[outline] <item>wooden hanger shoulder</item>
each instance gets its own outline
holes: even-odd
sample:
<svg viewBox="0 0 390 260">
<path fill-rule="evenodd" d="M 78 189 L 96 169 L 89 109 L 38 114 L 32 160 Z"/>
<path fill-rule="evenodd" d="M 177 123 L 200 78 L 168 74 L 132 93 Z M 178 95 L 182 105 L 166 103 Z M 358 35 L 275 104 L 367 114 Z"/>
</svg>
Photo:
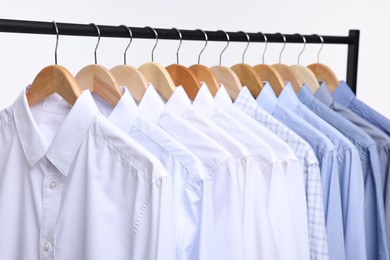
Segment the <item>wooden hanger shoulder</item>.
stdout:
<svg viewBox="0 0 390 260">
<path fill-rule="evenodd" d="M 114 107 L 118 102 L 122 94 L 122 93 L 113 75 L 104 67 L 96 64 L 92 64 L 85 67 L 80 70 L 75 77 L 81 89 L 88 89 L 92 92 L 97 94 Z"/>
<path fill-rule="evenodd" d="M 127 87 L 130 92 L 132 96 L 136 101 L 140 102 L 148 86 L 148 83 L 141 71 L 134 67 L 127 65 L 118 65 L 110 70 L 110 71 L 116 80 L 119 85 Z"/>
<path fill-rule="evenodd" d="M 208 67 L 201 64 L 196 64 L 189 67 L 189 68 L 193 73 L 197 79 L 197 80 L 201 82 L 205 82 L 211 94 L 212 94 L 214 97 L 217 92 L 219 88 L 219 85 L 217 80 L 212 72 Z"/>
<path fill-rule="evenodd" d="M 251 93 L 254 97 L 257 97 L 261 90 L 264 86 L 262 80 L 252 67 L 247 64 L 237 64 L 231 67 L 231 68 L 237 75 L 240 80 L 241 84 L 242 85 L 248 87 Z"/>
<path fill-rule="evenodd" d="M 155 62 L 148 62 L 139 67 L 139 69 L 143 74 L 148 82 L 152 83 L 155 89 L 167 100 L 168 100 L 175 90 L 176 86 L 167 70 L 161 65 Z"/>
<path fill-rule="evenodd" d="M 61 66 L 57 65 L 50 65 L 41 70 L 35 78 L 28 91 L 26 94 L 29 105 L 32 106 L 36 104 L 52 94 L 57 93 L 66 100 L 69 104 L 73 105 L 82 92 L 77 82 L 70 72 L 65 68 Z"/>
<path fill-rule="evenodd" d="M 274 91 L 276 95 L 279 95 L 282 90 L 283 90 L 284 86 L 284 82 L 282 77 L 275 68 L 271 67 L 270 65 L 264 64 L 260 64 L 253 67 L 254 70 L 259 76 L 262 80 L 269 82 Z"/>
<path fill-rule="evenodd" d="M 316 77 L 312 71 L 306 67 L 299 65 L 293 65 L 289 67 L 293 68 L 292 69 L 302 80 L 310 89 L 313 92 L 311 93 L 315 93 L 318 89 L 319 87 L 319 83 Z"/>
<path fill-rule="evenodd" d="M 290 82 L 295 92 L 298 93 L 300 90 L 303 84 L 303 82 L 297 74 L 288 66 L 284 64 L 275 64 L 271 66 L 271 67 L 275 69 L 283 79 L 285 81 L 286 81 Z"/>
<path fill-rule="evenodd" d="M 242 88 L 242 85 L 237 75 L 231 68 L 224 66 L 215 66 L 210 68 L 216 79 L 219 84 L 223 84 L 232 100 L 235 100 Z"/>
<path fill-rule="evenodd" d="M 324 81 L 326 84 L 329 90 L 332 92 L 336 89 L 339 83 L 339 81 L 331 68 L 323 64 L 319 63 L 315 63 L 308 66 L 307 66 L 314 74 L 319 81 Z"/>
<path fill-rule="evenodd" d="M 188 96 L 191 100 L 195 99 L 197 93 L 200 88 L 200 84 L 196 77 L 195 76 L 192 71 L 182 65 L 178 64 L 173 64 L 171 65 L 166 67 L 166 71 L 167 70 L 176 86 L 180 86 L 181 85 L 184 89 Z"/>
</svg>

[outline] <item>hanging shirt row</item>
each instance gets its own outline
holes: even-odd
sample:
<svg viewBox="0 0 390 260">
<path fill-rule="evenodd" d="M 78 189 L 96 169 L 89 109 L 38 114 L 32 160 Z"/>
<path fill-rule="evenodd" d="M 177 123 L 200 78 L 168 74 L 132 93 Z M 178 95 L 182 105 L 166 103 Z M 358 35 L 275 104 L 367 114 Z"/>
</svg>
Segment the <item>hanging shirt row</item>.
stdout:
<svg viewBox="0 0 390 260">
<path fill-rule="evenodd" d="M 312 259 L 389 260 L 390 209 L 388 179 L 390 168 L 390 121 L 357 99 L 346 83 L 340 82 L 335 91 L 330 93 L 324 81 L 315 93 L 305 84 L 298 92 L 288 82 L 277 96 L 267 81 L 256 98 L 245 86 L 232 98 L 222 84 L 214 96 L 203 83 L 192 101 L 180 85 L 167 100 L 151 84 L 137 102 L 126 87 L 121 87 L 122 95 L 115 106 L 88 90 L 83 91 L 72 106 L 56 93 L 35 104 L 28 103 L 28 86 L 10 107 L 0 112 L 0 259 L 13 260 L 55 259 L 60 260 L 246 260 L 299 260 Z"/>
</svg>

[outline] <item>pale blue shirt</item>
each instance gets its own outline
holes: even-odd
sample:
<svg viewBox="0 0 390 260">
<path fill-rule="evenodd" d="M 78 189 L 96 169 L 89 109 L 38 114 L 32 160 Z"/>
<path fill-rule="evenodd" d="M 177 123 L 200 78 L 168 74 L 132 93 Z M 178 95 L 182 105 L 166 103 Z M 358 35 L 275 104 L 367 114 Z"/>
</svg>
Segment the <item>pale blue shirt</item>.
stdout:
<svg viewBox="0 0 390 260">
<path fill-rule="evenodd" d="M 334 240 L 328 240 L 330 259 L 345 259 L 344 240 L 341 207 L 340 188 L 339 181 L 337 177 L 338 168 L 336 154 L 336 148 L 328 138 L 308 123 L 298 116 L 292 113 L 279 102 L 270 85 L 266 84 L 260 93 L 256 100 L 263 108 L 299 135 L 310 144 L 315 152 L 320 165 L 321 179 L 323 186 L 324 209 L 326 214 L 327 226 L 328 237 L 337 237 L 337 243 L 333 244 Z"/>
<path fill-rule="evenodd" d="M 370 193 L 370 195 L 366 197 L 366 207 L 370 207 L 370 210 L 366 212 L 366 231 L 367 253 L 368 259 L 389 259 L 389 255 L 387 245 L 383 196 L 381 178 L 381 170 L 380 161 L 378 153 L 388 150 L 390 140 L 387 136 L 374 126 L 357 115 L 348 109 L 342 106 L 335 101 L 325 84 L 322 84 L 315 96 L 337 113 L 361 129 L 375 141 L 373 147 L 376 152 L 371 159 L 372 169 L 372 183 L 369 188 L 366 185 L 366 193 Z M 388 162 L 388 158 L 384 160 Z"/>
<path fill-rule="evenodd" d="M 351 89 L 344 81 L 340 81 L 340 83 L 332 94 L 335 100 L 340 104 L 346 107 L 362 117 L 383 131 L 390 136 L 390 119 L 381 114 L 360 100 L 356 98 L 355 94 L 353 93 Z"/>
<path fill-rule="evenodd" d="M 349 252 L 354 251 L 356 247 L 365 247 L 365 241 L 360 238 L 365 236 L 364 223 L 364 206 L 361 202 L 364 198 L 364 180 L 359 155 L 355 147 L 350 141 L 331 125 L 318 116 L 307 107 L 301 103 L 290 84 L 287 84 L 278 97 L 279 101 L 292 111 L 323 133 L 332 141 L 335 146 L 337 151 L 338 175 L 339 179 L 344 232 L 345 245 L 346 255 L 348 260 Z M 333 224 L 333 222 L 327 222 L 328 226 Z M 334 203 L 329 197 L 329 203 Z M 330 237 L 330 240 L 338 238 L 336 237 Z"/>
</svg>

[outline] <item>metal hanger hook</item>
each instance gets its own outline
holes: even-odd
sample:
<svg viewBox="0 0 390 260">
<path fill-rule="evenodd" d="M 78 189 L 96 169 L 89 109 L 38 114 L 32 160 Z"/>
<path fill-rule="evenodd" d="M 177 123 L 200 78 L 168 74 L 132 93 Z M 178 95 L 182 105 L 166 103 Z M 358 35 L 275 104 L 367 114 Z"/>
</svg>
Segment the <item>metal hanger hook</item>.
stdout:
<svg viewBox="0 0 390 260">
<path fill-rule="evenodd" d="M 124 25 L 119 25 L 122 27 L 126 28 L 128 30 L 130 38 L 129 42 L 124 52 L 124 65 L 128 64 L 127 63 L 127 52 L 132 43 L 133 37 L 132 31 L 131 30 L 128 26 Z"/>
<path fill-rule="evenodd" d="M 247 43 L 246 48 L 245 48 L 243 53 L 242 56 L 242 63 L 246 63 L 244 62 L 245 58 L 245 55 L 250 43 L 250 38 L 249 34 L 243 31 L 239 31 L 239 33 L 241 33 L 245 34 L 245 35 L 247 39 Z"/>
<path fill-rule="evenodd" d="M 159 38 L 158 39 L 158 34 L 156 30 L 153 28 L 149 26 L 144 27 L 150 29 L 151 29 L 154 33 L 156 37 L 155 39 L 155 41 L 156 39 L 155 44 L 152 50 L 151 57 L 153 63 L 154 60 L 154 52 L 157 46 Z"/>
<path fill-rule="evenodd" d="M 100 41 L 100 39 L 101 35 L 99 27 L 95 24 L 94 23 L 90 23 L 90 25 L 92 25 L 96 28 L 98 35 L 98 40 L 95 48 L 94 53 L 95 64 L 97 64 L 97 51 Z"/>
<path fill-rule="evenodd" d="M 322 36 L 317 34 L 313 34 L 313 36 L 316 36 L 320 38 L 321 42 L 321 46 L 317 54 L 317 63 L 320 63 L 320 54 L 324 46 L 324 40 Z"/>
<path fill-rule="evenodd" d="M 197 29 L 197 31 L 200 31 L 204 34 L 205 38 L 205 44 L 200 52 L 198 56 L 198 64 L 200 64 L 200 59 L 202 54 L 206 47 L 208 43 L 208 36 L 206 32 L 200 29 Z"/>
<path fill-rule="evenodd" d="M 221 65 L 222 61 L 222 56 L 225 51 L 229 45 L 230 43 L 230 38 L 229 34 L 222 30 L 218 30 L 222 32 L 226 35 L 227 41 L 227 43 L 223 50 L 221 51 L 219 61 L 219 65 Z"/>
<path fill-rule="evenodd" d="M 286 39 L 285 35 L 284 35 L 281 33 L 275 33 L 281 35 L 283 37 L 283 41 L 284 43 L 279 55 L 279 64 L 281 64 L 281 60 L 282 54 L 285 48 L 286 44 Z"/>
<path fill-rule="evenodd" d="M 306 38 L 301 34 L 297 33 L 295 34 L 301 36 L 303 40 L 303 44 L 304 44 L 302 49 L 298 56 L 297 63 L 299 66 L 300 64 L 300 58 L 304 51 L 306 47 Z"/>
<path fill-rule="evenodd" d="M 265 54 L 267 49 L 268 41 L 268 40 L 265 34 L 261 32 L 257 32 L 262 35 L 264 39 L 265 45 L 262 55 L 262 62 L 264 65 L 265 61 Z"/>
<path fill-rule="evenodd" d="M 179 30 L 176 28 L 172 28 L 172 29 L 177 31 L 179 36 L 179 41 L 180 39 L 179 45 L 177 49 L 176 54 L 177 64 L 179 64 L 179 53 L 182 43 L 182 35 L 180 31 L 181 30 Z"/>
<path fill-rule="evenodd" d="M 57 52 L 59 40 L 59 32 L 58 27 L 55 21 L 53 19 L 53 24 L 55 28 L 56 36 L 55 54 L 55 65 L 57 65 Z"/>
</svg>

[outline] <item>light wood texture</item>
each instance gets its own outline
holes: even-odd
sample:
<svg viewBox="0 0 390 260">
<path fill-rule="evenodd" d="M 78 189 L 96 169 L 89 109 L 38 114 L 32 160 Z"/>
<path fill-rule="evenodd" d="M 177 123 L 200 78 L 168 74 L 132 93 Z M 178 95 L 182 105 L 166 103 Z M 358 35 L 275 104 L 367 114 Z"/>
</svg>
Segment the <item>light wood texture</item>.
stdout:
<svg viewBox="0 0 390 260">
<path fill-rule="evenodd" d="M 254 70 L 261 79 L 270 83 L 271 87 L 273 88 L 274 92 L 277 96 L 280 94 L 284 87 L 284 82 L 282 77 L 277 71 L 277 70 L 269 65 L 265 64 L 260 64 L 253 67 Z"/>
<path fill-rule="evenodd" d="M 304 83 L 308 86 L 312 93 L 314 93 L 318 90 L 319 86 L 319 83 L 316 77 L 312 71 L 306 67 L 299 65 L 294 65 L 290 66 L 295 73 L 300 77 L 303 82 Z"/>
<path fill-rule="evenodd" d="M 98 95 L 106 101 L 112 106 L 115 107 L 121 97 L 122 93 L 113 75 L 104 67 L 96 64 L 92 64 L 85 67 L 80 70 L 77 74 L 75 78 L 81 89 L 88 89 L 92 92 Z"/>
<path fill-rule="evenodd" d="M 153 86 L 159 93 L 161 95 L 167 100 L 171 97 L 176 88 L 175 84 L 167 70 L 161 65 L 155 62 L 149 62 L 144 64 L 139 68 L 139 69 L 143 74 L 148 82 L 152 84 L 153 84 Z"/>
<path fill-rule="evenodd" d="M 253 97 L 257 97 L 260 92 L 264 86 L 262 80 L 258 75 L 253 68 L 247 64 L 237 64 L 231 67 L 231 68 L 237 75 L 240 80 L 242 86 L 247 86 L 250 91 L 253 96 Z"/>
<path fill-rule="evenodd" d="M 26 94 L 29 105 L 33 106 L 52 94 L 57 93 L 65 100 L 71 105 L 73 105 L 82 92 L 75 79 L 69 71 L 65 68 L 61 66 L 57 65 L 50 65 L 41 70 L 37 75 L 34 80 L 27 93 Z"/>
<path fill-rule="evenodd" d="M 190 99 L 193 100 L 195 99 L 197 93 L 200 88 L 200 84 L 198 80 L 192 72 L 192 71 L 182 65 L 178 64 L 172 64 L 166 68 L 176 86 L 182 86 Z"/>
<path fill-rule="evenodd" d="M 215 66 L 210 68 L 216 79 L 219 84 L 223 84 L 232 100 L 234 101 L 236 99 L 242 88 L 242 85 L 236 73 L 230 68 L 225 66 L 222 66 L 218 65 L 220 66 Z"/>
<path fill-rule="evenodd" d="M 127 65 L 118 65 L 110 70 L 110 71 L 116 80 L 119 86 L 125 86 L 130 92 L 133 98 L 138 102 L 140 102 L 148 86 L 148 83 L 141 71 L 134 67 Z"/>
<path fill-rule="evenodd" d="M 275 64 L 270 67 L 272 67 L 276 70 L 283 79 L 285 81 L 286 81 L 290 82 L 295 92 L 298 93 L 300 90 L 303 84 L 303 82 L 293 70 L 288 66 L 284 64 Z"/>
<path fill-rule="evenodd" d="M 319 81 L 324 81 L 330 91 L 330 92 L 334 92 L 334 91 L 337 87 L 339 83 L 339 81 L 331 68 L 323 64 L 319 63 L 315 63 L 308 66 L 307 66 L 314 74 Z"/>
<path fill-rule="evenodd" d="M 209 68 L 205 66 L 200 64 L 196 64 L 189 67 L 189 68 L 193 73 L 197 79 L 198 81 L 206 83 L 207 86 L 212 95 L 215 96 L 219 88 L 219 85 L 217 80 L 212 72 Z"/>
</svg>

